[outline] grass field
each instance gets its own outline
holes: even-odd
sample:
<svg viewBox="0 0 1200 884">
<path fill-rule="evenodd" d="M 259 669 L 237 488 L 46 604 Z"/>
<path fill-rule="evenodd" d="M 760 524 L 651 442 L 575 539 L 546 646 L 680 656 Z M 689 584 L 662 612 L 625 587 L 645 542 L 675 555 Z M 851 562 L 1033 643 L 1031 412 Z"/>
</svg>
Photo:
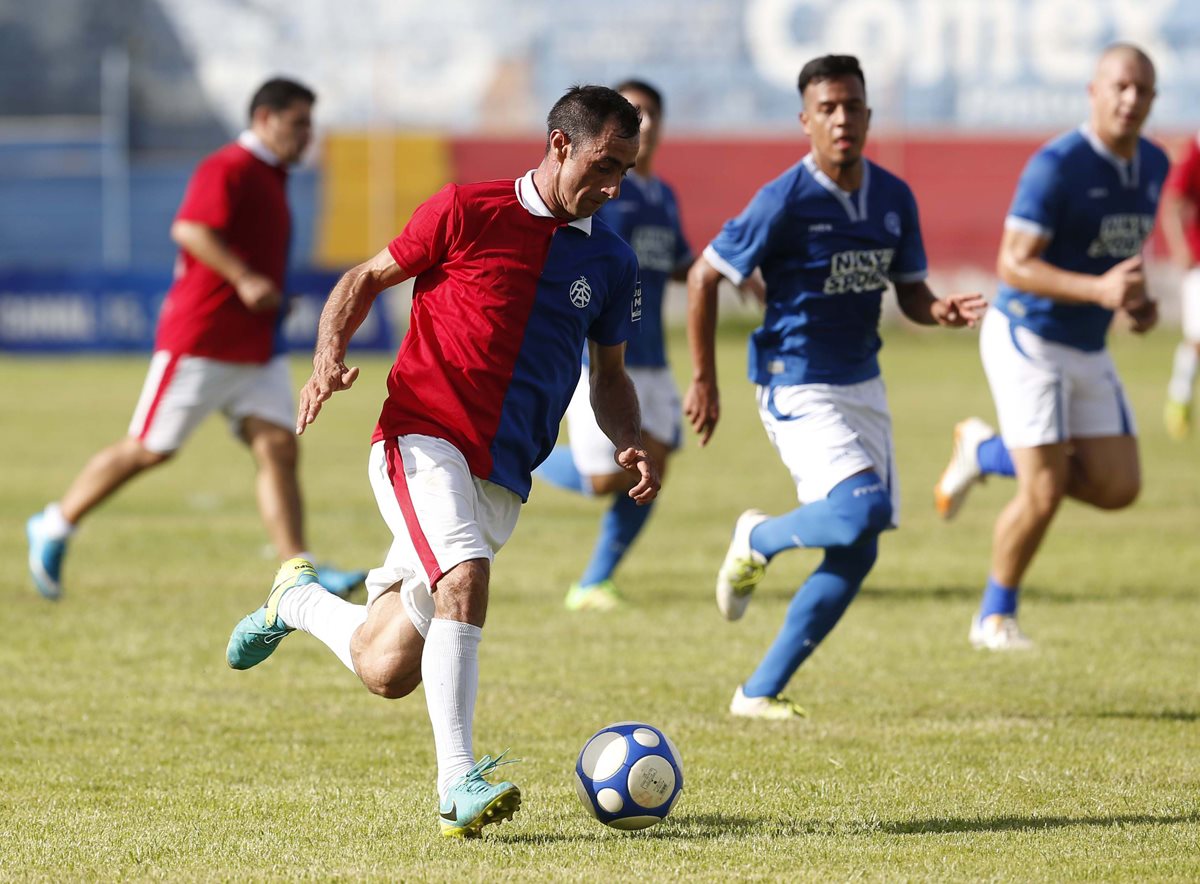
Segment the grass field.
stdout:
<svg viewBox="0 0 1200 884">
<path fill-rule="evenodd" d="M 972 335 L 889 329 L 884 353 L 905 499 L 902 529 L 885 537 L 879 562 L 845 619 L 795 679 L 788 693 L 812 713 L 802 724 L 735 721 L 724 712 L 733 688 L 755 665 L 816 554 L 794 552 L 776 560 L 744 621 L 721 622 L 710 590 L 734 517 L 751 504 L 777 513 L 795 505 L 792 488 L 760 429 L 742 372 L 744 327 L 722 336 L 723 422 L 708 450 L 690 444 L 676 460 L 658 511 L 619 578 L 634 607 L 611 615 L 568 615 L 560 601 L 589 551 L 601 505 L 539 485 L 495 571 L 476 725 L 478 753 L 512 747 L 526 808 L 479 843 L 444 843 L 436 833 L 432 741 L 422 696 L 391 702 L 370 696 L 316 640 L 297 634 L 267 664 L 247 674 L 227 670 L 222 656 L 231 625 L 262 600 L 273 572 L 251 493 L 251 461 L 213 419 L 174 463 L 138 481 L 91 518 L 70 549 L 65 600 L 52 606 L 33 593 L 24 570 L 23 519 L 60 491 L 94 448 L 123 433 L 146 367 L 143 359 L 0 360 L 4 492 L 0 502 L 0 879 L 25 879 L 724 880 L 1200 880 L 1200 606 L 1200 444 L 1169 444 L 1157 420 L 1175 332 L 1117 339 L 1114 349 L 1142 426 L 1145 491 L 1135 509 L 1114 516 L 1066 505 L 1028 580 L 1021 621 L 1039 647 L 1019 657 L 972 652 L 964 639 L 986 573 L 991 521 L 1011 489 L 1001 480 L 979 489 L 955 524 L 935 521 L 929 491 L 945 459 L 952 423 L 968 413 L 992 414 Z M 357 388 L 334 401 L 304 440 L 304 477 L 315 548 L 345 566 L 378 564 L 389 540 L 365 479 L 366 453 L 388 363 L 371 359 Z M 570 782 L 575 756 L 587 736 L 602 724 L 644 718 L 668 732 L 683 753 L 687 788 L 669 821 L 638 835 L 606 830 L 582 813 Z M 681 334 L 672 341 L 680 377 L 686 374 Z"/>
</svg>

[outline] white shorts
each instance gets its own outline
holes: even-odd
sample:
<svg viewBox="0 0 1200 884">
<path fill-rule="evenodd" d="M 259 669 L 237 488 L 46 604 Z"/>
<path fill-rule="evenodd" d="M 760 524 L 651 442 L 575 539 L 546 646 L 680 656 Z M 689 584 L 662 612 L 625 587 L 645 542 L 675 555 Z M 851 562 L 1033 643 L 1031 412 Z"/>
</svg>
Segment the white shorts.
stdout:
<svg viewBox="0 0 1200 884">
<path fill-rule="evenodd" d="M 826 498 L 834 487 L 851 476 L 866 470 L 874 470 L 890 490 L 893 510 L 892 527 L 898 525 L 899 499 L 890 417 L 883 378 L 878 377 L 856 384 L 846 385 L 810 384 L 789 386 L 757 387 L 759 414 L 768 436 L 795 481 L 799 501 L 804 504 Z"/>
<path fill-rule="evenodd" d="M 233 363 L 158 350 L 153 356 L 128 432 L 139 439 L 148 451 L 165 454 L 174 452 L 209 414 L 219 410 L 229 419 L 231 431 L 238 435 L 243 418 L 255 417 L 288 429 L 295 425 L 296 413 L 287 358 L 276 356 L 264 364 Z"/>
<path fill-rule="evenodd" d="M 380 511 L 395 537 L 383 565 L 370 571 L 366 579 L 368 605 L 394 585 L 400 584 L 401 599 L 411 620 L 423 637 L 435 612 L 432 591 L 443 574 L 464 561 L 483 558 L 490 562 L 513 533 L 521 507 L 521 497 L 501 486 L 473 477 L 461 452 L 446 440 L 415 434 L 386 439 L 372 445 L 369 463 L 370 480 Z"/>
<path fill-rule="evenodd" d="M 672 449 L 678 448 L 681 442 L 681 402 L 669 368 L 628 367 L 627 372 L 633 383 L 638 397 L 643 432 Z M 577 469 L 585 476 L 596 476 L 620 473 L 622 468 L 614 461 L 615 447 L 598 425 L 590 403 L 590 388 L 588 372 L 585 366 L 566 414 L 571 452 Z"/>
<path fill-rule="evenodd" d="M 1011 323 L 1006 315 L 995 308 L 987 310 L 980 333 L 980 352 L 998 415 L 1002 439 L 1009 448 L 1032 448 L 1079 438 L 1136 435 L 1136 427 L 1113 362 L 1107 350 L 1088 352 L 1047 340 L 1026 328 Z"/>
<path fill-rule="evenodd" d="M 1182 333 L 1185 339 L 1192 342 L 1200 343 L 1200 266 L 1186 272 L 1183 278 L 1181 291 Z"/>
</svg>

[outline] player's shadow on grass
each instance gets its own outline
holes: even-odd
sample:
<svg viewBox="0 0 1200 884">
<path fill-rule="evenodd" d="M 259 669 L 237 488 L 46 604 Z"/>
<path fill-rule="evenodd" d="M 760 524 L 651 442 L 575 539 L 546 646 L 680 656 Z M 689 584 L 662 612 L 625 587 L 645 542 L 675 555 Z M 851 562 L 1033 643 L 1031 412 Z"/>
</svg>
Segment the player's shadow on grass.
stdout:
<svg viewBox="0 0 1200 884">
<path fill-rule="evenodd" d="M 1152 711 L 1118 710 L 1102 711 L 1074 717 L 1084 717 L 1104 719 L 1115 719 L 1149 721 L 1192 722 L 1200 721 L 1200 711 L 1176 709 L 1161 709 Z"/>
<path fill-rule="evenodd" d="M 922 588 L 895 588 L 875 586 L 864 586 L 859 592 L 860 597 L 881 599 L 885 601 L 892 600 L 944 601 L 955 600 L 976 601 L 981 594 L 981 587 L 972 585 L 968 587 L 953 587 L 945 586 Z"/>
<path fill-rule="evenodd" d="M 1049 817 L 1005 816 L 989 818 L 955 819 L 932 819 L 890 823 L 869 826 L 870 830 L 900 835 L 932 835 L 983 832 L 1034 831 L 1079 827 L 1152 826 L 1200 822 L 1200 812 L 1184 814 L 1154 815 L 1150 814 L 1116 815 L 1089 817 L 1075 817 L 1053 816 Z"/>
<path fill-rule="evenodd" d="M 512 844 L 591 843 L 606 837 L 647 839 L 659 841 L 704 841 L 754 836 L 789 837 L 817 834 L 831 834 L 835 828 L 832 824 L 818 821 L 777 817 L 753 817 L 715 813 L 672 816 L 669 821 L 648 830 L 632 833 L 603 832 L 594 830 L 583 833 L 528 834 L 515 832 L 498 832 L 493 839 Z"/>
</svg>

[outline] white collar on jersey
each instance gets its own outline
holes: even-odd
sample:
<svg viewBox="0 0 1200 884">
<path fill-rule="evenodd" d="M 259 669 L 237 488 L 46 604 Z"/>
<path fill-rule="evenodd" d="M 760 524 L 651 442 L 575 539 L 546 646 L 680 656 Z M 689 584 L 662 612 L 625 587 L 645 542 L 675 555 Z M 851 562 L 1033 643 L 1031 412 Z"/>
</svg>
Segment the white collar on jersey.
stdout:
<svg viewBox="0 0 1200 884">
<path fill-rule="evenodd" d="M 1136 151 L 1132 160 L 1126 160 L 1112 152 L 1086 122 L 1080 125 L 1079 130 L 1092 148 L 1099 156 L 1111 164 L 1116 170 L 1123 186 L 1127 188 L 1137 188 L 1139 179 L 1139 157 L 1140 151 Z"/>
<path fill-rule="evenodd" d="M 277 155 L 267 147 L 260 137 L 250 130 L 244 130 L 237 136 L 237 143 L 261 161 L 273 166 L 280 167 L 284 165 Z"/>
<path fill-rule="evenodd" d="M 533 180 L 535 170 L 531 170 L 522 177 L 516 180 L 515 187 L 517 199 L 524 208 L 531 214 L 538 217 L 554 217 L 538 193 Z M 575 227 L 590 236 L 592 231 L 592 218 L 588 217 L 572 220 L 568 226 Z"/>
<path fill-rule="evenodd" d="M 854 194 L 843 190 L 827 175 L 819 168 L 811 151 L 803 157 L 802 162 L 813 178 L 828 192 L 840 202 L 852 222 L 866 220 L 868 216 L 868 195 L 871 164 L 864 156 L 863 160 L 863 176 L 858 192 L 857 207 L 851 198 Z"/>
</svg>

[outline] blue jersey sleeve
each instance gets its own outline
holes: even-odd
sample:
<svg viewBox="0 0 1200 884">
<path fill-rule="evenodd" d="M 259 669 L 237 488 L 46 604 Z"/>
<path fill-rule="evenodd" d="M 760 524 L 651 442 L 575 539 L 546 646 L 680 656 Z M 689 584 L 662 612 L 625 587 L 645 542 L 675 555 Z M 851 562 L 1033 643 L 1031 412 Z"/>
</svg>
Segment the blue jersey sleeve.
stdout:
<svg viewBox="0 0 1200 884">
<path fill-rule="evenodd" d="M 767 248 L 775 225 L 783 215 L 786 205 L 787 187 L 778 180 L 762 187 L 740 215 L 727 221 L 705 251 L 705 256 L 714 267 L 737 286 L 758 267 Z"/>
<path fill-rule="evenodd" d="M 630 250 L 629 257 L 620 273 L 616 274 L 612 290 L 603 310 L 588 329 L 588 337 L 600 345 L 611 346 L 627 341 L 640 330 L 641 308 L 641 287 L 637 261 Z"/>
<path fill-rule="evenodd" d="M 1048 150 L 1040 150 L 1030 160 L 1021 174 L 1005 226 L 1030 232 L 1047 238 L 1052 237 L 1058 226 L 1064 202 L 1063 177 L 1056 156 Z"/>
<path fill-rule="evenodd" d="M 896 283 L 917 282 L 926 278 L 928 274 L 928 265 L 921 234 L 918 209 L 915 198 L 910 190 L 905 187 L 905 196 L 901 210 L 901 236 L 889 272 L 889 278 Z"/>
</svg>

